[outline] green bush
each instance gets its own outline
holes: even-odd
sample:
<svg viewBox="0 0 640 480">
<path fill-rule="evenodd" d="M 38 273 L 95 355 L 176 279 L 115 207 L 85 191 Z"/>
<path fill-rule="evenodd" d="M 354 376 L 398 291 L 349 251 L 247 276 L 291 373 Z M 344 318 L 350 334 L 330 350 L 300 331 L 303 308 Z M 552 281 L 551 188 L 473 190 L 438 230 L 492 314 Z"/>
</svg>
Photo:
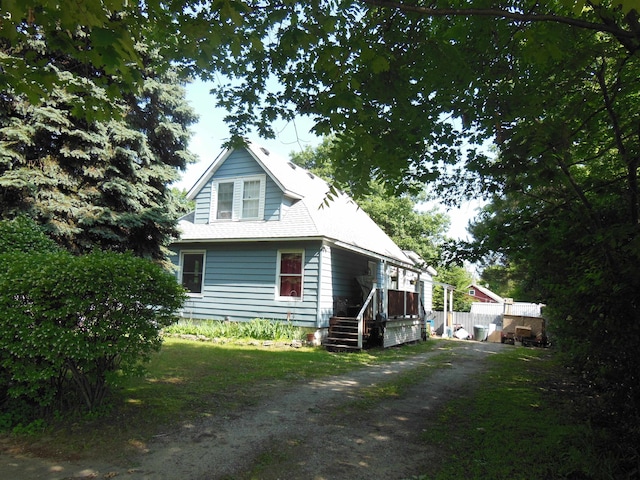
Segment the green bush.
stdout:
<svg viewBox="0 0 640 480">
<path fill-rule="evenodd" d="M 97 252 L 82 256 L 74 256 L 62 251 L 55 252 L 19 254 L 15 252 L 0 255 L 0 261 L 5 271 L 0 281 L 0 381 L 8 398 L 29 400 L 42 407 L 47 407 L 72 392 L 90 409 L 99 406 L 104 398 L 110 379 L 116 372 L 132 373 L 161 346 L 161 329 L 175 321 L 174 313 L 184 302 L 184 291 L 172 275 L 150 261 L 127 254 Z"/>
<path fill-rule="evenodd" d="M 0 252 L 4 253 L 15 252 L 20 252 L 24 253 L 33 252 L 54 252 L 60 250 L 56 243 L 46 235 L 38 225 L 32 220 L 27 217 L 22 216 L 9 221 L 0 221 Z"/>
</svg>

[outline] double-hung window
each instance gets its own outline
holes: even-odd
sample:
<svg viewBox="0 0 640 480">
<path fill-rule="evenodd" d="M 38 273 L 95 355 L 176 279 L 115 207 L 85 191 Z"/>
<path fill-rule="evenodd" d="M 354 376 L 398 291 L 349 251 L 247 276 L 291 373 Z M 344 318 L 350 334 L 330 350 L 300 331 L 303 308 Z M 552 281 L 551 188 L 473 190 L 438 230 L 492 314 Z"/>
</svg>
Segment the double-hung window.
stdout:
<svg viewBox="0 0 640 480">
<path fill-rule="evenodd" d="M 216 219 L 232 219 L 234 189 L 234 182 L 220 182 L 217 186 L 217 198 Z"/>
<path fill-rule="evenodd" d="M 212 186 L 211 209 L 210 217 L 213 221 L 262 220 L 264 215 L 266 175 L 258 175 L 257 176 L 222 179 L 213 182 Z"/>
<path fill-rule="evenodd" d="M 297 251 L 278 251 L 278 258 L 277 285 L 277 294 L 278 298 L 283 299 L 302 300 L 303 292 L 304 252 L 301 250 Z"/>
<path fill-rule="evenodd" d="M 193 294 L 198 295 L 202 294 L 204 273 L 205 251 L 185 251 L 181 253 L 181 282 L 189 294 Z"/>
<path fill-rule="evenodd" d="M 243 183 L 242 213 L 242 219 L 259 218 L 259 213 L 261 184 L 260 180 L 245 180 Z"/>
</svg>

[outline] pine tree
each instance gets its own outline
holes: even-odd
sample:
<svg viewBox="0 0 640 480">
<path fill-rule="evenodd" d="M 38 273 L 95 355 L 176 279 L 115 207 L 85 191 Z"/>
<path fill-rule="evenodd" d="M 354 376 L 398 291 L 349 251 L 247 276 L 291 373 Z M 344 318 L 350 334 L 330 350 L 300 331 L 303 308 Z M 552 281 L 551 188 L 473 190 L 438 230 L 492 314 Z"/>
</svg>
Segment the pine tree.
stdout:
<svg viewBox="0 0 640 480">
<path fill-rule="evenodd" d="M 75 253 L 87 252 L 96 248 L 117 251 L 133 251 L 136 255 L 157 260 L 163 260 L 169 240 L 177 235 L 176 222 L 183 212 L 169 185 L 194 158 L 187 150 L 189 127 L 197 118 L 185 100 L 184 90 L 173 72 L 158 74 L 154 71 L 154 51 L 139 45 L 147 64 L 142 70 L 144 81 L 140 92 L 121 92 L 117 97 L 93 80 L 106 74 L 90 65 L 50 52 L 44 40 L 34 40 L 23 46 L 22 55 L 40 57 L 49 73 L 57 78 L 56 85 L 41 103 L 33 105 L 24 97 L 9 90 L 0 94 L 0 217 L 7 219 L 24 213 L 36 220 L 59 244 Z M 104 104 L 108 109 L 111 117 L 104 120 Z"/>
</svg>

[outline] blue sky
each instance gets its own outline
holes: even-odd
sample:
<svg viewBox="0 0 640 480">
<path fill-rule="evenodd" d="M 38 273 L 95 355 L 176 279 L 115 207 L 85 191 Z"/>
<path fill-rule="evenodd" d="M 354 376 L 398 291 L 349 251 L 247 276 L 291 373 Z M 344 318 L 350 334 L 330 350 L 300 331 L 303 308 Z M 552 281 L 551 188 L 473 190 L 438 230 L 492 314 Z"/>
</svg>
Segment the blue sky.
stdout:
<svg viewBox="0 0 640 480">
<path fill-rule="evenodd" d="M 190 150 L 199 156 L 200 160 L 195 164 L 189 166 L 181 181 L 175 184 L 176 188 L 190 189 L 206 169 L 222 150 L 222 146 L 229 136 L 229 130 L 224 122 L 225 110 L 216 107 L 215 99 L 209 93 L 210 87 L 205 83 L 198 81 L 187 86 L 187 100 L 199 116 L 199 122 L 191 127 L 193 134 L 190 144 Z M 295 120 L 295 124 L 280 121 L 274 124 L 276 138 L 267 140 L 259 138 L 257 135 L 249 140 L 260 144 L 270 151 L 284 158 L 288 158 L 291 152 L 303 150 L 307 146 L 315 147 L 320 143 L 321 139 L 310 132 L 313 122 L 307 118 L 301 117 Z M 451 227 L 448 234 L 453 238 L 467 238 L 466 225 L 475 214 L 480 202 L 465 202 L 455 209 L 447 210 L 442 206 L 431 204 L 424 206 L 429 208 L 435 206 L 448 214 L 451 220 Z"/>
</svg>

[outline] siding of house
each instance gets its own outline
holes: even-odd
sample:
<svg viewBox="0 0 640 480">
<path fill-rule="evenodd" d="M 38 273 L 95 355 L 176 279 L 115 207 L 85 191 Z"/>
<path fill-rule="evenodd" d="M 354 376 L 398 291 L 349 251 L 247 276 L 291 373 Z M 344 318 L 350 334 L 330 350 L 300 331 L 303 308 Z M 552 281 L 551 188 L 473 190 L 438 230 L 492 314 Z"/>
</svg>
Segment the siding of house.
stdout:
<svg viewBox="0 0 640 480">
<path fill-rule="evenodd" d="M 338 248 L 332 248 L 332 275 L 333 297 L 350 297 L 355 300 L 360 298 L 361 292 L 356 280 L 356 276 L 367 274 L 368 264 L 368 258 L 364 256 Z"/>
<path fill-rule="evenodd" d="M 333 249 L 329 245 L 325 245 L 322 247 L 321 258 L 321 266 L 320 270 L 321 286 L 318 310 L 318 327 L 328 327 L 329 323 L 329 319 L 333 314 L 333 285 L 332 262 Z"/>
<path fill-rule="evenodd" d="M 291 320 L 295 325 L 311 327 L 316 327 L 320 249 L 320 242 L 290 242 L 285 244 L 268 243 L 264 244 L 252 243 L 230 245 L 206 244 L 194 244 L 187 246 L 174 245 L 173 249 L 177 255 L 171 258 L 174 263 L 178 265 L 180 250 L 206 250 L 205 267 L 202 296 L 189 296 L 181 313 L 182 317 L 193 318 L 228 319 L 236 321 L 249 321 L 256 318 L 264 318 L 278 320 Z M 278 249 L 304 249 L 305 255 L 303 301 L 288 301 L 276 300 L 276 275 Z"/>
<path fill-rule="evenodd" d="M 406 343 L 418 341 L 421 339 L 421 334 L 423 325 L 423 321 L 420 318 L 408 319 L 388 320 L 383 337 L 383 347 L 385 348 Z"/>
<path fill-rule="evenodd" d="M 472 295 L 468 294 L 468 296 L 476 302 L 494 303 L 498 303 L 493 299 L 479 290 L 475 289 L 474 291 L 474 295 Z"/>
<path fill-rule="evenodd" d="M 211 189 L 211 181 L 204 186 L 195 199 L 195 210 L 194 223 L 199 224 L 205 224 L 209 222 L 210 207 Z"/>
<path fill-rule="evenodd" d="M 423 274 L 424 278 L 421 279 L 421 292 L 423 307 L 426 312 L 431 311 L 433 307 L 433 288 L 432 277 L 428 276 L 424 272 Z"/>
<path fill-rule="evenodd" d="M 211 180 L 200 190 L 195 199 L 195 216 L 194 223 L 210 223 L 211 194 L 213 181 L 228 178 L 232 178 L 261 175 L 265 173 L 263 169 L 247 151 L 243 149 L 233 150 L 231 154 L 217 170 Z M 282 192 L 271 178 L 267 175 L 265 189 L 265 201 L 264 220 L 279 220 L 283 199 Z"/>
</svg>

